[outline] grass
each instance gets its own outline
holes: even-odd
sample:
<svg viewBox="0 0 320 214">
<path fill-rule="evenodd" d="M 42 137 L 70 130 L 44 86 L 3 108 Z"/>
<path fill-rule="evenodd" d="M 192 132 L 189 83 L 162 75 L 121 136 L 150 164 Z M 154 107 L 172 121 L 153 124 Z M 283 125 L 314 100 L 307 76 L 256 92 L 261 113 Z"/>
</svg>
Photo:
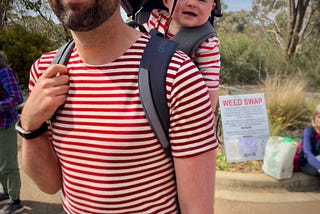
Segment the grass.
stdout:
<svg viewBox="0 0 320 214">
<path fill-rule="evenodd" d="M 307 81 L 303 79 L 291 78 L 282 79 L 276 76 L 275 77 L 266 79 L 263 86 L 263 91 L 264 91 L 269 119 L 270 134 L 273 136 L 280 136 L 284 134 L 288 131 L 296 129 L 300 129 L 306 126 L 310 121 L 312 105 L 309 100 L 306 99 L 307 90 L 306 90 L 308 85 Z"/>
</svg>

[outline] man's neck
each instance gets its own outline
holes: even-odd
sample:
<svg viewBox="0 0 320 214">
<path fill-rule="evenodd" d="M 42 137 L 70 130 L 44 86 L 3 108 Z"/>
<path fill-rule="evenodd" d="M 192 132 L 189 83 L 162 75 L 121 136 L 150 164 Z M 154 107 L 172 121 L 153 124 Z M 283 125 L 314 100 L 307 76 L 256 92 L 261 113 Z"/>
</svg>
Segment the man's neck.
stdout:
<svg viewBox="0 0 320 214">
<path fill-rule="evenodd" d="M 125 24 L 119 14 L 119 17 L 115 16 L 111 17 L 110 20 L 104 23 L 96 29 L 88 32 L 72 32 L 78 52 L 80 56 L 86 63 L 94 65 L 105 64 L 114 60 L 121 56 L 141 35 L 141 33 Z"/>
</svg>

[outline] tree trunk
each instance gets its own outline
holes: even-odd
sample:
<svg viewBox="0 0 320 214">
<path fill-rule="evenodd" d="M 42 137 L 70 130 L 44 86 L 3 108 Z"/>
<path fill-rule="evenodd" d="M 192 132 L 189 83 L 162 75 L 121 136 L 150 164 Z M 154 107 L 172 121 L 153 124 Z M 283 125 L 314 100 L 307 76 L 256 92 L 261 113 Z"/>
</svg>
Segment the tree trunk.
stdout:
<svg viewBox="0 0 320 214">
<path fill-rule="evenodd" d="M 296 3 L 296 0 L 288 0 L 289 6 L 289 13 L 288 34 L 288 39 L 286 55 L 287 59 L 290 59 L 295 52 L 296 52 L 298 44 L 302 39 L 303 34 L 304 36 L 304 32 L 305 28 L 302 26 L 305 26 L 304 22 L 309 19 L 305 16 L 307 16 L 307 11 L 310 1 L 311 0 L 298 0 Z"/>
<path fill-rule="evenodd" d="M 0 30 L 3 30 L 5 28 L 7 20 L 7 17 L 8 13 L 11 8 L 11 3 L 12 5 L 13 0 L 0 0 Z"/>
</svg>

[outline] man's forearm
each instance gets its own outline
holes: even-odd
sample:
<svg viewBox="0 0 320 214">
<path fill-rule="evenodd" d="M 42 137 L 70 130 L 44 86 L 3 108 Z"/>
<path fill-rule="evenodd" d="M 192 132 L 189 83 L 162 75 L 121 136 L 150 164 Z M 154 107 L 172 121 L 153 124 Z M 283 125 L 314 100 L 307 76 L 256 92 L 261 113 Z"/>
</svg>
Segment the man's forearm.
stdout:
<svg viewBox="0 0 320 214">
<path fill-rule="evenodd" d="M 57 192 L 61 188 L 62 180 L 61 170 L 60 166 L 59 161 L 53 149 L 48 137 L 47 133 L 42 134 L 44 135 L 31 140 L 24 139 L 22 145 L 22 164 L 23 168 L 26 173 L 37 185 L 40 189 L 42 191 L 49 194 L 53 194 Z"/>
</svg>

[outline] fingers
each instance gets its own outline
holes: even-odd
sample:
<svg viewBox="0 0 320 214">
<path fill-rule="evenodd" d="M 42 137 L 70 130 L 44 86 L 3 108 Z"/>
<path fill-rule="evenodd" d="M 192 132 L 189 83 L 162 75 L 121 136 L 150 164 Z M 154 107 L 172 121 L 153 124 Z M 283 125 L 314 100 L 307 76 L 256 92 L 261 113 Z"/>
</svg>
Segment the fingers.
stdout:
<svg viewBox="0 0 320 214">
<path fill-rule="evenodd" d="M 32 128 L 36 128 L 40 125 L 45 121 L 51 118 L 54 113 L 59 106 L 65 103 L 69 89 L 69 77 L 67 67 L 63 65 L 51 65 L 42 75 L 38 80 L 36 84 L 33 88 L 31 93 L 25 105 L 24 110 L 22 113 L 23 117 L 23 125 L 32 130 Z"/>
<path fill-rule="evenodd" d="M 68 85 L 69 83 L 69 76 L 67 75 L 59 75 L 59 76 L 48 78 L 44 78 L 42 77 L 38 82 L 43 86 L 40 86 L 44 89 L 48 88 L 57 87 L 64 85 Z"/>
<path fill-rule="evenodd" d="M 61 75 L 66 75 L 68 74 L 67 67 L 64 65 L 58 64 L 54 64 L 50 66 L 49 66 L 47 70 L 45 71 L 41 77 L 44 78 L 48 78 L 55 77 Z"/>
<path fill-rule="evenodd" d="M 69 85 L 62 85 L 58 87 L 53 87 L 49 89 L 51 90 L 47 90 L 46 89 L 45 94 L 48 99 L 51 99 L 47 102 L 50 103 L 51 103 L 56 106 L 60 106 L 60 105 L 64 104 L 66 97 L 68 93 L 69 87 Z"/>
<path fill-rule="evenodd" d="M 67 68 L 66 66 L 58 64 L 56 64 L 48 67 L 48 68 L 42 75 L 39 79 L 37 84 L 41 91 L 42 91 L 48 96 L 57 96 L 65 94 L 67 94 L 69 87 L 65 87 L 69 85 L 69 78 Z"/>
</svg>

